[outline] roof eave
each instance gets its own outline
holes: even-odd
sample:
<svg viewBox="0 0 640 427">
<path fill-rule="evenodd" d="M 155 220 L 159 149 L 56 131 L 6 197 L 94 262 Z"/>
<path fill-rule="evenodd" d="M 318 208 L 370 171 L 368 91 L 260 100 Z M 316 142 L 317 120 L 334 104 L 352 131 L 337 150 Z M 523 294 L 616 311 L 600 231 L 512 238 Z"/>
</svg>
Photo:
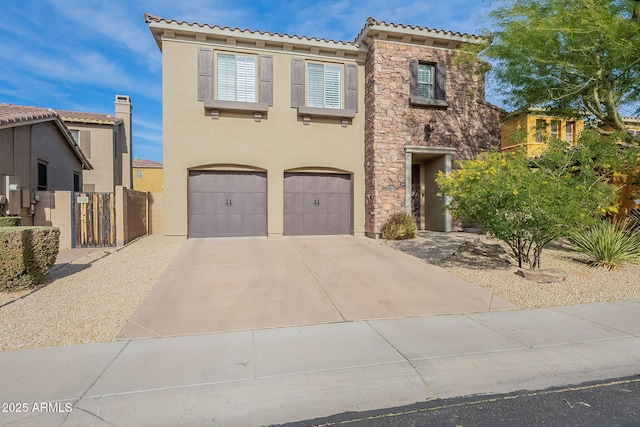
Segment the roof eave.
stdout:
<svg viewBox="0 0 640 427">
<path fill-rule="evenodd" d="M 300 47 L 306 49 L 312 49 L 349 52 L 355 54 L 359 53 L 364 50 L 355 43 L 287 35 L 239 29 L 182 22 L 168 21 L 162 18 L 150 18 L 145 15 L 145 19 L 160 50 L 162 50 L 162 39 L 167 38 L 175 38 L 180 35 L 191 35 L 198 41 L 204 42 L 216 40 L 229 40 L 233 43 L 245 42 L 266 45 L 281 45 L 289 47 Z"/>
<path fill-rule="evenodd" d="M 53 119 L 67 142 L 70 146 L 80 161 L 81 161 L 83 170 L 93 170 L 93 167 L 73 137 L 70 131 L 64 122 L 60 117 L 55 117 Z"/>
<path fill-rule="evenodd" d="M 123 123 L 123 119 L 106 120 L 86 119 L 76 118 L 60 117 L 66 123 L 90 124 L 107 125 L 115 125 Z"/>
<path fill-rule="evenodd" d="M 445 48 L 456 49 L 465 44 L 471 44 L 482 45 L 492 42 L 491 38 L 486 37 L 446 32 L 441 30 L 413 27 L 405 27 L 382 23 L 368 23 L 358 35 L 355 41 L 356 44 L 365 44 L 369 45 L 376 39 L 388 39 L 390 34 L 396 39 L 404 42 L 432 46 L 438 44 Z"/>
</svg>

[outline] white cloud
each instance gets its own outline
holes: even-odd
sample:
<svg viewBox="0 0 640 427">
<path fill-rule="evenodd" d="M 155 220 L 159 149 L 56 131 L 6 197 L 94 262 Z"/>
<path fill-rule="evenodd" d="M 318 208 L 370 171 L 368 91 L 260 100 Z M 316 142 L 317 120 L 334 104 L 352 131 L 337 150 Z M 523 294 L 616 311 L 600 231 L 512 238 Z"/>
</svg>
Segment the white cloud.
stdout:
<svg viewBox="0 0 640 427">
<path fill-rule="evenodd" d="M 116 43 L 111 47 L 117 51 L 118 47 L 123 47 L 145 59 L 150 70 L 158 71 L 161 64 L 160 53 L 143 21 L 142 12 L 137 17 L 131 12 L 136 6 L 128 2 L 105 1 L 99 0 L 85 0 L 81 5 L 65 0 L 48 0 L 51 5 L 62 15 L 66 18 L 72 20 L 83 29 L 82 33 L 86 34 L 95 33 L 105 36 Z M 78 32 L 78 27 L 74 27 L 74 31 Z"/>
</svg>

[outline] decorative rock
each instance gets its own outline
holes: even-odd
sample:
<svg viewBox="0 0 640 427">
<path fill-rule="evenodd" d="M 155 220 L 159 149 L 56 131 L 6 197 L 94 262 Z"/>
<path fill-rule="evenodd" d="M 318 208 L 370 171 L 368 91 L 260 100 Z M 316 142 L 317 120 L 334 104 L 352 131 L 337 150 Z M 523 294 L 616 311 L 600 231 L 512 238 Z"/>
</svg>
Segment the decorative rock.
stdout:
<svg viewBox="0 0 640 427">
<path fill-rule="evenodd" d="M 567 275 L 565 271 L 554 269 L 532 270 L 523 270 L 519 269 L 514 273 L 526 279 L 527 280 L 539 283 L 554 283 L 561 282 L 565 281 Z"/>
</svg>

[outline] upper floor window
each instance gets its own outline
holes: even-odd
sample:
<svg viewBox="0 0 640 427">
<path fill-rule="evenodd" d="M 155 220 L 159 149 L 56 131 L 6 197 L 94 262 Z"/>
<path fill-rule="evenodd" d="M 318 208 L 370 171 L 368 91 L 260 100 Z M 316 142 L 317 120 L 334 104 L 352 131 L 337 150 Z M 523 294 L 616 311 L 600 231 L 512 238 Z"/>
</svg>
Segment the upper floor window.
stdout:
<svg viewBox="0 0 640 427">
<path fill-rule="evenodd" d="M 574 141 L 574 133 L 575 123 L 573 122 L 567 122 L 565 126 L 565 141 L 568 143 L 573 143 Z"/>
<path fill-rule="evenodd" d="M 354 63 L 323 63 L 315 61 L 309 61 L 299 57 L 293 57 L 291 64 L 291 108 L 297 108 L 299 115 L 304 117 L 304 122 L 308 123 L 307 119 L 313 116 L 321 116 L 333 118 L 340 118 L 344 121 L 356 117 L 358 109 L 358 65 Z"/>
<path fill-rule="evenodd" d="M 80 143 L 79 138 L 79 130 L 70 129 L 71 134 L 75 142 L 79 144 Z"/>
<path fill-rule="evenodd" d="M 554 120 L 551 122 L 550 133 L 551 137 L 557 139 L 559 138 L 560 128 L 560 122 L 556 120 Z"/>
<path fill-rule="evenodd" d="M 449 106 L 446 100 L 446 65 L 439 63 L 422 62 L 414 59 L 409 61 L 410 71 L 410 96 L 409 101 L 411 105 L 420 106 L 428 106 L 445 108 Z"/>
<path fill-rule="evenodd" d="M 422 64 L 418 64 L 418 86 L 417 90 L 418 94 L 418 97 L 428 99 L 434 99 L 434 79 L 435 67 L 432 65 Z"/>
<path fill-rule="evenodd" d="M 256 102 L 256 57 L 219 53 L 217 59 L 217 99 L 224 101 Z"/>
<path fill-rule="evenodd" d="M 340 109 L 342 105 L 342 95 L 343 91 L 342 78 L 342 67 L 337 65 L 313 63 L 307 63 L 307 103 L 308 107 Z"/>
<path fill-rule="evenodd" d="M 546 130 L 547 124 L 545 120 L 541 119 L 536 119 L 535 128 L 535 142 L 540 143 L 544 142 L 544 134 Z"/>
<path fill-rule="evenodd" d="M 73 182 L 74 192 L 80 192 L 81 186 L 81 174 L 78 172 L 73 171 Z"/>
<path fill-rule="evenodd" d="M 204 102 L 204 107 L 218 114 L 219 111 L 232 111 L 262 113 L 266 113 L 273 104 L 273 55 L 249 55 L 227 52 L 214 52 L 213 49 L 201 48 L 198 51 L 198 100 Z"/>
<path fill-rule="evenodd" d="M 143 175 L 141 168 L 140 170 L 139 168 L 136 172 L 136 179 L 142 179 Z"/>
<path fill-rule="evenodd" d="M 39 160 L 37 164 L 37 190 L 42 191 L 47 191 L 48 181 L 47 172 L 48 166 L 47 162 Z"/>
</svg>

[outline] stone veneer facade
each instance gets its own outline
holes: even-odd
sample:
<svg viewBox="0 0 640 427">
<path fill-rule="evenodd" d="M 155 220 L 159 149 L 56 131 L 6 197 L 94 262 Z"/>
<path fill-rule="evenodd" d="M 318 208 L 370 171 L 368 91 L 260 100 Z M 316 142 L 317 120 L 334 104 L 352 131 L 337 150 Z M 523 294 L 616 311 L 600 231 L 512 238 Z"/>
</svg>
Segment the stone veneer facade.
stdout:
<svg viewBox="0 0 640 427">
<path fill-rule="evenodd" d="M 470 70 L 468 65 L 455 63 L 456 50 L 378 40 L 374 40 L 369 47 L 365 67 L 365 186 L 366 190 L 365 211 L 365 233 L 370 236 L 379 236 L 384 223 L 393 212 L 406 211 L 406 183 L 405 148 L 409 146 L 416 147 L 450 147 L 455 149 L 453 160 L 471 158 L 480 152 L 500 148 L 500 120 L 501 110 L 485 102 L 484 78 Z M 410 85 L 410 72 L 409 63 L 411 59 L 432 63 L 446 64 L 446 100 L 449 104 L 448 108 L 415 106 L 409 105 Z M 429 139 L 425 141 L 424 125 L 435 118 L 436 126 Z"/>
</svg>

